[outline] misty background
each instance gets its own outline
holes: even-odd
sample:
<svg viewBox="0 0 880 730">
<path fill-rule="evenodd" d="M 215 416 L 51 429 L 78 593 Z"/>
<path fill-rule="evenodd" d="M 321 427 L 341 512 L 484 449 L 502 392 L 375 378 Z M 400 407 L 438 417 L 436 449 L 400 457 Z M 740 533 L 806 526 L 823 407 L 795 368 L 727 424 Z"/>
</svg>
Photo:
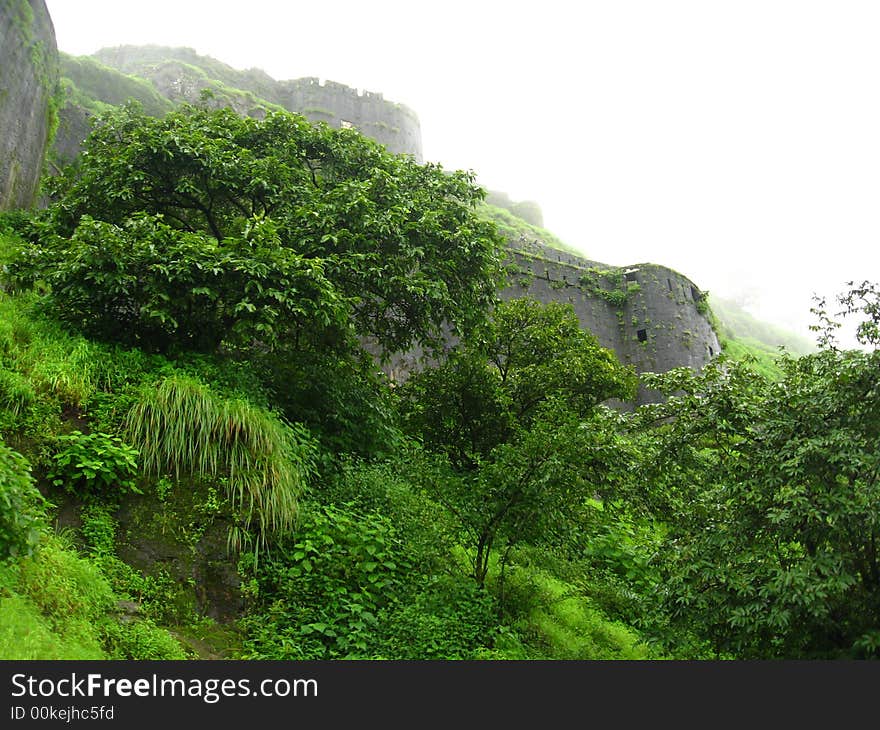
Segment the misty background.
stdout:
<svg viewBox="0 0 880 730">
<path fill-rule="evenodd" d="M 474 170 L 482 186 L 541 204 L 545 227 L 589 258 L 617 266 L 650 261 L 674 268 L 714 295 L 735 300 L 758 317 L 814 339 L 808 328 L 813 294 L 832 299 L 851 280 L 880 280 L 880 98 L 877 93 L 880 70 L 880 5 L 872 2 L 798 0 L 562 2 L 446 2 L 442 6 L 401 2 L 300 3 L 242 0 L 47 0 L 61 51 L 77 56 L 124 44 L 184 46 L 240 69 L 259 67 L 278 80 L 313 76 L 384 94 L 385 98 L 411 107 L 419 115 L 425 159 L 449 168 Z M 843 344 L 855 344 L 845 329 Z"/>
</svg>

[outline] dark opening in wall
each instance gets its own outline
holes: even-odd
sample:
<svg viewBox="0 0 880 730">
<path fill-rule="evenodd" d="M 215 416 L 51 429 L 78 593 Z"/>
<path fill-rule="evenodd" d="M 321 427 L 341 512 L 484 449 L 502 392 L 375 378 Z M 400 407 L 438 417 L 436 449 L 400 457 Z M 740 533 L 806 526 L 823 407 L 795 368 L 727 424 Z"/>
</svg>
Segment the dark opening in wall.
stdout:
<svg viewBox="0 0 880 730">
<path fill-rule="evenodd" d="M 637 335 L 638 341 L 643 342 L 647 341 L 648 337 L 646 329 L 640 329 L 637 331 Z"/>
<path fill-rule="evenodd" d="M 714 356 L 714 350 L 712 346 L 708 346 L 709 353 L 710 357 Z"/>
<path fill-rule="evenodd" d="M 672 279 L 667 278 L 667 282 L 669 291 L 673 291 L 673 286 L 671 280 Z"/>
<path fill-rule="evenodd" d="M 627 271 L 624 275 L 626 281 L 630 282 L 631 281 L 637 281 L 636 273 L 638 273 L 635 271 Z"/>
<path fill-rule="evenodd" d="M 700 295 L 696 288 L 695 287 L 691 287 L 691 292 L 693 301 L 695 302 L 699 302 L 700 300 Z"/>
</svg>

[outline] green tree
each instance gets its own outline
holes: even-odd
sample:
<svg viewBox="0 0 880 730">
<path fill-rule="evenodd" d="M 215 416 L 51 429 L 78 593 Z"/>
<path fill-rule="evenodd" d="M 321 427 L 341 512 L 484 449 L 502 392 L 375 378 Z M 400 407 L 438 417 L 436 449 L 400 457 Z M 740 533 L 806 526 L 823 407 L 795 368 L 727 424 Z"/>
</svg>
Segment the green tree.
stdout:
<svg viewBox="0 0 880 730">
<path fill-rule="evenodd" d="M 781 357 L 782 381 L 769 382 L 739 364 L 720 362 L 708 365 L 700 375 L 681 370 L 654 377 L 648 384 L 673 394 L 665 404 L 643 408 L 635 417 L 637 428 L 648 428 L 642 483 L 650 485 L 649 502 L 669 527 L 661 564 L 668 608 L 673 619 L 709 637 L 717 653 L 749 658 L 874 656 L 880 653 L 880 420 L 880 352 L 837 350 L 827 338 L 819 352 L 797 358 Z M 861 332 L 871 334 L 878 321 L 877 310 L 857 303 L 856 297 L 872 294 L 865 288 L 848 292 L 840 300 L 867 315 Z"/>
<path fill-rule="evenodd" d="M 474 580 L 483 586 L 494 552 L 503 545 L 502 565 L 510 548 L 523 540 L 535 540 L 550 530 L 560 529 L 569 508 L 600 492 L 616 472 L 620 460 L 615 457 L 617 414 L 597 405 L 606 398 L 632 398 L 636 380 L 631 370 L 620 365 L 610 351 L 600 347 L 593 336 L 581 329 L 571 306 L 524 299 L 500 303 L 491 317 L 442 364 L 411 377 L 403 389 L 404 414 L 409 429 L 420 437 L 428 450 L 446 456 L 449 465 L 423 469 L 421 476 L 436 497 L 457 516 L 472 552 Z"/>
<path fill-rule="evenodd" d="M 611 398 L 633 398 L 637 381 L 631 369 L 621 366 L 613 352 L 601 347 L 594 336 L 582 328 L 572 307 L 558 302 L 543 304 L 529 297 L 499 303 L 490 317 L 437 367 L 425 370 L 410 379 L 403 390 L 409 426 L 420 435 L 428 449 L 445 453 L 459 470 L 475 467 L 488 456 L 496 446 L 513 440 L 517 432 L 528 427 L 549 403 L 585 417 L 598 403 Z"/>
<path fill-rule="evenodd" d="M 347 304 L 324 274 L 323 261 L 306 258 L 282 245 L 271 221 L 262 221 L 243 231 L 241 237 L 227 237 L 222 244 L 205 233 L 183 231 L 170 227 L 159 215 L 137 214 L 118 225 L 83 216 L 70 238 L 47 237 L 38 245 L 24 248 L 13 270 L 49 285 L 58 319 L 91 336 L 163 352 L 174 348 L 214 353 L 221 347 L 247 349 L 259 341 L 261 349 L 301 348 L 335 331 L 337 339 L 345 339 Z"/>
<path fill-rule="evenodd" d="M 469 172 L 447 172 L 437 165 L 416 163 L 411 157 L 393 155 L 355 131 L 310 124 L 297 114 L 271 113 L 264 119 L 241 118 L 229 109 L 210 110 L 186 105 L 158 120 L 144 115 L 134 106 L 126 106 L 101 116 L 85 144 L 80 166 L 54 183 L 50 222 L 62 238 L 81 242 L 94 227 L 84 216 L 131 231 L 129 220 L 148 213 L 178 233 L 148 236 L 125 275 L 133 277 L 132 294 L 110 275 L 115 309 L 130 307 L 146 323 L 174 332 L 189 345 L 204 315 L 212 333 L 230 316 L 262 341 L 284 331 L 280 323 L 292 313 L 294 322 L 333 320 L 340 305 L 348 310 L 358 336 L 374 339 L 383 351 L 398 351 L 417 342 L 429 346 L 441 341 L 446 326 L 456 331 L 478 320 L 493 296 L 498 274 L 501 239 L 493 225 L 478 218 L 474 208 L 484 195 Z M 153 275 L 146 303 L 140 298 L 142 270 L 150 278 L 157 264 L 143 248 L 152 244 L 170 266 L 169 286 L 162 291 Z M 33 275 L 50 278 L 67 254 L 63 242 L 48 250 L 48 259 L 33 262 Z M 191 307 L 193 318 L 185 324 L 166 303 L 180 298 L 180 308 Z M 67 271 L 69 277 L 97 290 L 102 286 L 83 271 Z M 268 306 L 277 321 L 247 315 Z M 106 289 L 94 307 L 99 315 L 106 313 Z M 231 297 L 224 281 L 230 276 L 239 294 Z M 110 233 L 127 246 L 134 234 Z M 271 220 L 270 233 L 256 235 Z"/>
</svg>

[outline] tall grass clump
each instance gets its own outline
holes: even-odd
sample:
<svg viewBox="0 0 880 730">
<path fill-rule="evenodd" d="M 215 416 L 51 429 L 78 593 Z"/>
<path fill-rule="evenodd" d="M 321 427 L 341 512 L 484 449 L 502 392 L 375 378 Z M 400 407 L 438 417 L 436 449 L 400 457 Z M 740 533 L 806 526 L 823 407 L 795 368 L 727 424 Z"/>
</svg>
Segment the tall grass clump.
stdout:
<svg viewBox="0 0 880 730">
<path fill-rule="evenodd" d="M 6 410 L 17 416 L 25 412 L 36 400 L 36 395 L 29 381 L 18 373 L 6 369 L 0 364 L 0 410 Z"/>
<path fill-rule="evenodd" d="M 125 425 L 128 441 L 140 450 L 144 471 L 153 475 L 173 474 L 177 478 L 192 475 L 224 479 L 232 507 L 242 518 L 242 529 L 235 525 L 230 532 L 229 548 L 238 551 L 249 544 L 251 531 L 256 530 L 255 552 L 267 545 L 271 537 L 289 531 L 295 524 L 298 499 L 314 470 L 317 448 L 305 428 L 286 424 L 273 414 L 242 399 L 220 397 L 194 377 L 173 373 L 154 386 L 142 388 L 127 416 Z"/>
<path fill-rule="evenodd" d="M 56 396 L 60 401 L 75 406 L 83 406 L 99 386 L 98 373 L 106 352 L 104 348 L 80 336 L 67 333 L 55 323 L 39 315 L 37 298 L 32 295 L 11 296 L 0 293 L 0 354 L 0 358 L 10 371 L 18 372 L 27 379 L 36 393 Z"/>
</svg>

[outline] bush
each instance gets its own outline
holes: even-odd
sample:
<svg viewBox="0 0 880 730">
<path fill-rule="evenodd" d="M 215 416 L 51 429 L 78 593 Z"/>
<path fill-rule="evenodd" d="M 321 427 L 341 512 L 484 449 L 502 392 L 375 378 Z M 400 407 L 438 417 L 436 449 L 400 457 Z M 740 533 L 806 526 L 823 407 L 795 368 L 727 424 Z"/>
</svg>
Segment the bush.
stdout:
<svg viewBox="0 0 880 730">
<path fill-rule="evenodd" d="M 306 259 L 281 245 L 270 226 L 254 226 L 245 237 L 227 239 L 222 246 L 207 234 L 173 230 L 158 217 L 144 215 L 129 219 L 120 226 L 83 217 L 70 239 L 49 238 L 39 246 L 25 249 L 13 269 L 23 282 L 43 280 L 51 287 L 56 317 L 90 336 L 162 352 L 174 347 L 213 353 L 224 342 L 248 346 L 255 338 L 265 345 L 273 345 L 281 338 L 292 339 L 302 323 L 329 322 L 342 316 L 320 264 Z"/>
<path fill-rule="evenodd" d="M 122 442 L 120 438 L 103 433 L 84 434 L 78 430 L 68 434 L 57 438 L 64 447 L 53 456 L 54 463 L 48 475 L 53 484 L 64 487 L 66 491 L 78 492 L 82 495 L 141 493 L 135 484 L 138 450 Z"/>
<path fill-rule="evenodd" d="M 359 516 L 343 508 L 325 507 L 306 515 L 294 537 L 255 569 L 252 562 L 244 559 L 241 568 L 250 578 L 245 590 L 256 599 L 246 620 L 248 658 L 293 659 L 369 658 L 376 650 L 375 635 L 378 630 L 378 611 L 400 594 L 409 572 L 409 566 L 403 562 L 392 526 L 388 520 L 374 513 Z"/>
<path fill-rule="evenodd" d="M 392 605 L 380 614 L 378 651 L 383 657 L 398 660 L 433 660 L 474 659 L 492 647 L 498 628 L 496 603 L 492 596 L 465 576 L 445 576 L 428 580 L 410 602 Z"/>
<path fill-rule="evenodd" d="M 6 410 L 16 416 L 25 412 L 36 401 L 36 395 L 33 388 L 27 379 L 18 373 L 5 369 L 0 364 L 0 410 Z"/>
<path fill-rule="evenodd" d="M 0 441 L 0 561 L 13 557 L 25 556 L 31 554 L 36 546 L 44 526 L 44 514 L 45 502 L 35 486 L 27 460 Z"/>
<path fill-rule="evenodd" d="M 141 390 L 127 417 L 126 426 L 129 438 L 140 447 L 146 472 L 155 476 L 192 474 L 226 479 L 227 496 L 241 518 L 240 523 L 230 535 L 230 546 L 238 550 L 249 543 L 251 529 L 256 533 L 255 548 L 265 547 L 273 536 L 287 533 L 295 524 L 299 496 L 314 471 L 316 447 L 306 428 L 285 423 L 272 413 L 239 398 L 226 398 L 217 394 L 201 382 L 189 376 L 175 374 Z"/>
<path fill-rule="evenodd" d="M 117 660 L 183 660 L 188 658 L 187 653 L 168 631 L 155 625 L 151 620 L 144 619 L 125 623 L 119 622 L 107 624 L 104 631 L 105 646 L 110 659 Z"/>
</svg>

